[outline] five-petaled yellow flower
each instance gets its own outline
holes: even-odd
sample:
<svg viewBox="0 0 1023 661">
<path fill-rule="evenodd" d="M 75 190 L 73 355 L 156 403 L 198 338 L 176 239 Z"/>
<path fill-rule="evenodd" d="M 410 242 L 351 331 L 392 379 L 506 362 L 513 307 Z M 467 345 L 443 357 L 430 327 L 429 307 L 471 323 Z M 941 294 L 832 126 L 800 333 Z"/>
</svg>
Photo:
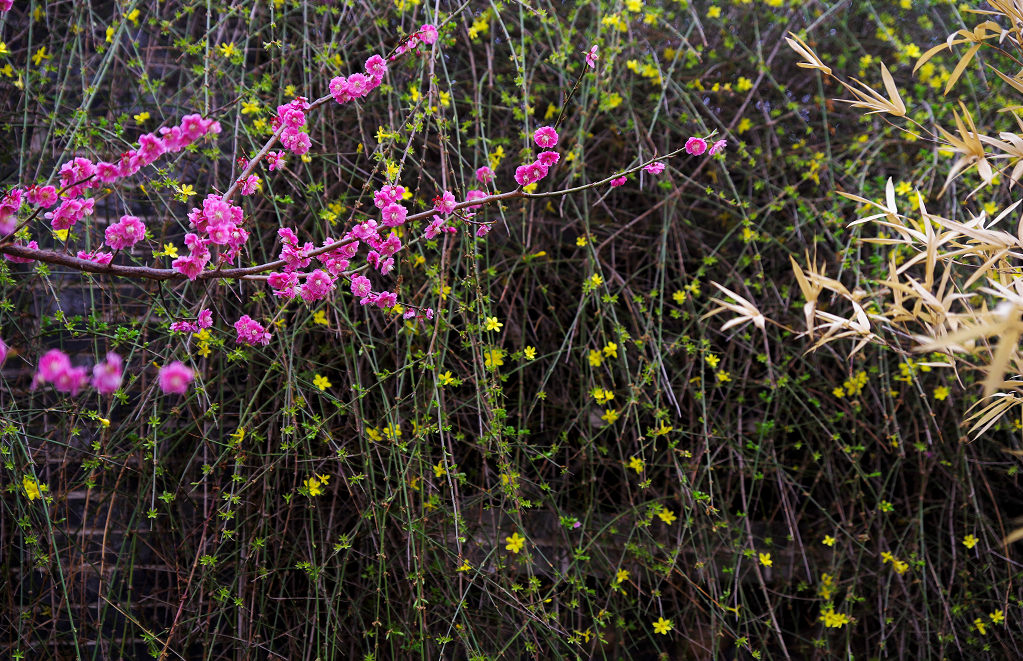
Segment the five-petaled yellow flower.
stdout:
<svg viewBox="0 0 1023 661">
<path fill-rule="evenodd" d="M 770 553 L 758 553 L 759 559 L 761 564 L 767 567 L 771 567 L 773 563 Z"/>
<path fill-rule="evenodd" d="M 39 483 L 38 480 L 30 476 L 26 475 L 23 478 L 22 486 L 28 499 L 31 501 L 42 497 L 42 494 L 48 491 L 48 486 L 45 484 Z"/>
<path fill-rule="evenodd" d="M 505 548 L 509 551 L 516 554 L 520 552 L 523 548 L 526 540 L 517 532 L 511 536 L 505 538 L 507 543 Z"/>
<path fill-rule="evenodd" d="M 457 381 L 452 375 L 450 371 L 446 371 L 446 372 L 439 374 L 437 380 L 438 385 L 442 387 L 453 384 Z"/>
<path fill-rule="evenodd" d="M 312 497 L 320 495 L 325 492 L 322 487 L 327 484 L 330 476 L 314 474 L 314 476 L 309 478 L 304 481 L 304 485 L 308 491 L 308 495 Z"/>
<path fill-rule="evenodd" d="M 525 359 L 530 361 L 535 359 L 536 355 L 536 348 L 532 346 L 526 346 L 523 351 Z"/>
<path fill-rule="evenodd" d="M 485 331 L 500 331 L 504 323 L 499 322 L 498 317 L 487 317 L 485 321 Z"/>
<path fill-rule="evenodd" d="M 661 520 L 667 524 L 670 524 L 678 518 L 671 510 L 666 509 L 659 511 L 658 516 Z"/>
<path fill-rule="evenodd" d="M 665 635 L 674 628 L 671 620 L 667 620 L 660 616 L 653 624 L 654 633 Z"/>
<path fill-rule="evenodd" d="M 634 456 L 629 459 L 628 467 L 634 470 L 637 474 L 643 472 L 645 467 L 645 462 L 638 457 Z"/>
<path fill-rule="evenodd" d="M 313 384 L 321 390 L 325 390 L 328 388 L 332 387 L 332 384 L 327 377 L 317 374 L 313 380 Z"/>
<path fill-rule="evenodd" d="M 821 542 L 828 547 L 833 547 L 836 541 L 834 537 L 830 535 L 826 535 Z"/>
<path fill-rule="evenodd" d="M 51 55 L 47 51 L 46 46 L 42 46 L 33 54 L 31 58 L 34 64 L 37 66 L 44 60 L 50 59 Z"/>
<path fill-rule="evenodd" d="M 133 119 L 139 124 L 143 124 L 152 117 L 148 111 L 143 111 L 134 115 L 133 114 Z"/>
<path fill-rule="evenodd" d="M 621 583 L 626 581 L 629 579 L 630 575 L 628 571 L 624 569 L 619 569 L 616 574 L 615 583 Z"/>
<path fill-rule="evenodd" d="M 233 41 L 229 43 L 221 43 L 218 47 L 222 56 L 226 58 L 230 58 L 234 56 L 240 54 L 238 50 Z"/>
<path fill-rule="evenodd" d="M 975 547 L 979 540 L 976 536 L 972 534 L 968 534 L 963 538 L 962 543 L 967 549 L 972 549 Z"/>
</svg>

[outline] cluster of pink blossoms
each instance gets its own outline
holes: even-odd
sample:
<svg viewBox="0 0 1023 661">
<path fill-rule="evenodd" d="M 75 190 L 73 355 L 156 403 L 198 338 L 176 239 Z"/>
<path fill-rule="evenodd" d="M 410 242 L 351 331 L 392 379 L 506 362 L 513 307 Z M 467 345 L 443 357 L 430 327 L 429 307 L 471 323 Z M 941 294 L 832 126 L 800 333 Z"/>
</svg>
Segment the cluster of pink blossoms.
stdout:
<svg viewBox="0 0 1023 661">
<path fill-rule="evenodd" d="M 11 10 L 13 6 L 13 0 L 0 0 L 0 10 L 5 12 Z"/>
<path fill-rule="evenodd" d="M 170 327 L 170 331 L 189 333 L 196 333 L 204 329 L 210 328 L 213 322 L 212 313 L 209 309 L 203 309 L 197 316 L 196 322 L 182 321 L 173 322 Z"/>
<path fill-rule="evenodd" d="M 534 132 L 533 139 L 537 146 L 548 151 L 541 151 L 534 162 L 517 167 L 514 176 L 516 183 L 523 186 L 537 182 L 546 177 L 550 169 L 561 159 L 558 152 L 549 150 L 557 145 L 559 137 L 555 129 L 550 126 L 544 126 L 539 128 Z"/>
<path fill-rule="evenodd" d="M 138 217 L 130 215 L 123 215 L 117 223 L 108 226 L 105 231 L 105 238 L 107 245 L 116 250 L 128 249 L 144 237 L 146 230 L 144 223 Z"/>
<path fill-rule="evenodd" d="M 220 123 L 189 114 L 180 125 L 140 136 L 138 148 L 122 154 L 117 163 L 97 162 L 77 157 L 60 167 L 60 193 L 53 185 L 12 190 L 0 200 L 0 238 L 17 230 L 17 215 L 25 202 L 46 209 L 61 204 L 45 215 L 55 230 L 68 230 L 95 211 L 95 200 L 86 194 L 99 183 L 110 184 L 134 174 L 164 154 L 180 151 L 205 135 L 220 133 Z M 406 191 L 401 186 L 387 185 L 375 193 L 374 200 L 381 213 L 381 224 L 371 219 L 357 225 L 339 243 L 328 238 L 323 245 L 338 244 L 333 250 L 315 256 L 324 266 L 309 273 L 298 273 L 311 264 L 312 243 L 301 245 L 292 229 L 281 229 L 283 272 L 270 274 L 268 281 L 276 296 L 313 302 L 329 296 L 364 243 L 370 248 L 365 259 L 383 275 L 394 268 L 394 256 L 403 245 L 394 230 L 382 239 L 380 229 L 402 226 L 409 212 L 401 203 Z M 221 264 L 235 261 L 247 239 L 242 209 L 217 195 L 209 194 L 200 208 L 193 208 L 187 217 L 197 232 L 186 234 L 185 243 L 189 254 L 173 260 L 172 268 L 195 281 L 212 258 L 211 245 L 225 247 L 218 253 Z M 273 125 L 284 148 L 300 156 L 308 152 L 312 143 L 304 128 L 310 104 L 301 96 L 279 107 Z M 389 68 L 386 58 L 375 54 L 365 62 L 365 72 L 332 79 L 329 86 L 332 97 L 340 104 L 363 97 L 381 84 Z M 77 394 L 86 382 L 85 367 L 72 367 L 68 356 L 54 349 L 41 359 L 34 383 L 53 383 L 58 391 Z M 115 250 L 128 249 L 145 237 L 146 227 L 136 216 L 126 215 L 105 230 L 106 244 Z M 120 384 L 124 364 L 118 355 L 110 352 L 106 361 L 94 366 L 93 385 L 102 393 L 113 392 Z M 176 360 L 159 370 L 159 388 L 166 393 L 185 393 L 194 376 L 193 371 Z M 351 290 L 363 304 L 389 308 L 398 304 L 395 292 L 374 292 L 370 280 L 361 274 L 350 277 Z M 271 334 L 258 322 L 244 314 L 234 325 L 238 344 L 268 345 Z M 392 60 L 403 53 L 438 41 L 437 27 L 427 24 L 401 44 Z M 195 322 L 177 321 L 170 326 L 173 331 L 194 333 L 212 326 L 212 313 L 204 308 Z M 259 177 L 251 173 L 236 183 L 242 195 L 253 194 L 260 187 Z M 439 199 L 437 211 L 449 216 L 457 203 L 452 193 L 445 191 Z M 79 251 L 78 257 L 104 264 L 110 263 L 113 253 Z M 284 152 L 269 152 L 266 157 L 270 172 L 284 168 Z M 434 311 L 410 308 L 404 312 L 404 318 L 432 318 Z M 467 201 L 487 197 L 482 191 L 469 191 Z M 0 340 L 0 363 L 6 358 L 7 346 Z M 0 10 L 8 10 L 14 0 L 0 0 Z M 455 231 L 450 227 L 434 227 L 434 231 Z M 21 262 L 32 260 L 4 256 L 9 260 Z M 34 240 L 27 247 L 39 248 Z"/>
<path fill-rule="evenodd" d="M 42 356 L 39 362 L 32 386 L 34 388 L 46 383 L 52 383 L 58 392 L 70 393 L 73 397 L 84 387 L 88 379 L 86 367 L 73 367 L 69 357 L 58 349 L 52 349 Z M 109 352 L 104 362 L 97 363 L 93 368 L 92 386 L 102 394 L 111 394 L 120 387 L 123 373 L 123 360 L 117 353 Z"/>
<path fill-rule="evenodd" d="M 58 206 L 44 215 L 54 230 L 68 230 L 86 217 L 94 214 L 95 199 L 87 196 L 90 190 L 133 175 L 165 154 L 179 152 L 208 134 L 219 134 L 221 125 L 213 119 L 204 119 L 198 114 L 184 116 L 178 126 L 160 128 L 159 135 L 150 132 L 139 137 L 139 148 L 123 152 L 116 163 L 102 161 L 94 163 L 88 158 L 76 157 L 65 163 L 59 169 L 61 193 L 53 186 L 32 186 L 25 189 L 14 189 L 0 200 L 0 237 L 9 234 L 17 228 L 17 213 L 26 204 L 46 209 Z M 127 231 L 137 231 L 142 222 L 125 224 L 122 217 L 121 228 L 114 233 L 113 241 L 124 244 L 128 239 Z M 90 253 L 80 252 L 79 257 L 105 264 L 110 262 L 112 253 Z M 17 262 L 32 261 L 4 255 L 7 259 Z M 35 241 L 26 244 L 31 248 L 39 248 Z M 136 241 L 144 235 L 145 229 L 143 225 Z M 111 236 L 108 230 L 108 244 Z"/>
<path fill-rule="evenodd" d="M 227 246 L 219 255 L 220 263 L 229 263 L 234 261 L 240 253 L 243 245 L 248 240 L 248 232 L 240 226 L 243 221 L 243 208 L 224 201 L 220 195 L 209 194 L 203 202 L 202 208 L 193 208 L 187 216 L 191 224 L 200 233 L 187 233 L 184 240 L 189 251 L 188 255 L 179 257 L 172 262 L 172 268 L 192 280 L 198 277 L 212 257 L 209 245 Z"/>
<path fill-rule="evenodd" d="M 247 315 L 243 315 L 234 325 L 237 335 L 236 342 L 240 344 L 257 345 L 265 345 L 269 344 L 270 338 L 270 333 L 258 322 Z"/>
</svg>

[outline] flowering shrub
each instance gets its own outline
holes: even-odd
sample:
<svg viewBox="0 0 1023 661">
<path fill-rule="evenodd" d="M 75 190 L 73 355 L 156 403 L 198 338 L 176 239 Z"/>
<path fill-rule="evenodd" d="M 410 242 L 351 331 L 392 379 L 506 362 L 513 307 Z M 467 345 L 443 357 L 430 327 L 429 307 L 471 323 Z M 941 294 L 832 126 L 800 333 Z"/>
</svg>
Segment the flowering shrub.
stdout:
<svg viewBox="0 0 1023 661">
<path fill-rule="evenodd" d="M 870 249 L 849 250 L 853 209 L 828 194 L 837 185 L 874 200 L 888 175 L 930 162 L 925 150 L 884 151 L 897 134 L 875 116 L 864 124 L 776 45 L 789 30 L 836 31 L 821 57 L 855 59 L 879 48 L 909 51 L 891 35 L 954 16 L 955 7 L 882 7 L 856 1 L 837 10 L 796 2 L 447 4 L 164 0 L 132 3 L 18 3 L 0 19 L 0 422 L 0 543 L 9 550 L 0 617 L 0 652 L 8 656 L 146 658 L 669 658 L 895 656 L 1017 655 L 1012 605 L 1020 597 L 989 494 L 1012 494 L 1014 458 L 993 445 L 957 444 L 961 389 L 923 356 L 901 357 L 868 344 L 848 363 L 791 337 L 803 304 L 789 264 L 811 244 L 856 297 L 855 275 L 880 280 Z M 733 313 L 725 328 L 699 320 L 716 306 Z M 955 68 L 938 54 L 932 81 Z"/>
</svg>

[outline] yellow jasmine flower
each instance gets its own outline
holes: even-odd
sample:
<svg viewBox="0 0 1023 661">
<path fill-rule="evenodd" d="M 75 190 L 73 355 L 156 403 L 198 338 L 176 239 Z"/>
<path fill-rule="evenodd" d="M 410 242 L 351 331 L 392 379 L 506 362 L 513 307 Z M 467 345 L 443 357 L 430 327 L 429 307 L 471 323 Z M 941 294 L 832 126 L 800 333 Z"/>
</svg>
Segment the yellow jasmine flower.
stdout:
<svg viewBox="0 0 1023 661">
<path fill-rule="evenodd" d="M 324 491 L 322 487 L 327 484 L 330 476 L 315 475 L 303 481 L 303 484 L 307 491 L 309 497 L 314 497 L 322 494 Z"/>
<path fill-rule="evenodd" d="M 530 361 L 535 359 L 536 355 L 536 348 L 532 346 L 526 346 L 523 351 L 525 359 Z"/>
<path fill-rule="evenodd" d="M 434 474 L 435 472 L 435 477 L 439 478 L 444 476 L 447 472 L 445 468 L 442 463 L 438 463 L 433 466 Z"/>
<path fill-rule="evenodd" d="M 239 54 L 238 50 L 233 41 L 229 43 L 221 43 L 218 48 L 222 56 L 229 59 L 234 56 Z"/>
<path fill-rule="evenodd" d="M 671 620 L 667 620 L 660 616 L 653 624 L 654 633 L 665 635 L 674 628 Z"/>
<path fill-rule="evenodd" d="M 624 569 L 618 569 L 616 574 L 615 581 L 616 583 L 620 583 L 624 582 L 628 580 L 630 575 L 628 571 Z"/>
<path fill-rule="evenodd" d="M 33 54 L 31 58 L 34 64 L 37 66 L 44 60 L 50 60 L 51 54 L 47 53 L 46 46 L 42 46 Z"/>
<path fill-rule="evenodd" d="M 628 467 L 634 470 L 638 474 L 643 472 L 645 468 L 645 461 L 635 456 L 629 458 Z"/>
<path fill-rule="evenodd" d="M 497 317 L 487 317 L 485 321 L 485 331 L 499 331 L 503 327 L 503 323 L 499 322 Z"/>
<path fill-rule="evenodd" d="M 1003 611 L 996 611 L 989 614 L 990 619 L 992 623 L 996 624 L 1000 624 L 1004 621 L 1005 617 Z"/>
<path fill-rule="evenodd" d="M 711 6 L 707 12 L 707 18 L 720 18 L 721 14 L 721 8 L 717 6 Z"/>
<path fill-rule="evenodd" d="M 617 410 L 611 409 L 606 409 L 604 413 L 601 417 L 608 425 L 612 424 L 619 419 L 620 415 Z"/>
<path fill-rule="evenodd" d="M 603 360 L 602 354 L 597 350 L 590 350 L 588 355 L 588 359 L 590 366 L 595 367 L 600 366 Z"/>
<path fill-rule="evenodd" d="M 667 524 L 673 523 L 677 518 L 677 517 L 672 511 L 667 509 L 663 509 L 658 513 L 658 517 Z"/>
<path fill-rule="evenodd" d="M 1 41 L 0 42 L 0 55 L 7 55 L 9 52 L 8 48 L 5 42 Z"/>
<path fill-rule="evenodd" d="M 48 486 L 43 483 L 39 483 L 38 480 L 30 476 L 27 475 L 23 477 L 22 486 L 28 499 L 31 501 L 42 497 L 42 494 L 48 491 Z"/>
<path fill-rule="evenodd" d="M 840 628 L 851 621 L 847 615 L 835 612 L 833 607 L 829 607 L 826 609 L 822 609 L 819 620 L 823 621 L 826 627 L 835 628 Z"/>
<path fill-rule="evenodd" d="M 511 536 L 504 539 L 507 543 L 505 548 L 512 553 L 518 554 L 523 548 L 526 540 L 517 532 Z"/>
<path fill-rule="evenodd" d="M 826 535 L 821 542 L 828 547 L 833 547 L 836 541 L 834 537 L 830 535 Z"/>
<path fill-rule="evenodd" d="M 986 635 L 987 631 L 986 630 L 986 625 L 981 618 L 976 618 L 974 621 L 974 626 L 980 635 Z"/>
<path fill-rule="evenodd" d="M 327 377 L 317 374 L 313 380 L 313 384 L 317 387 L 322 391 L 324 391 L 332 386 L 332 384 Z"/>
<path fill-rule="evenodd" d="M 967 549 L 973 549 L 979 541 L 977 537 L 972 534 L 968 534 L 963 538 L 962 543 Z"/>
<path fill-rule="evenodd" d="M 458 567 L 456 571 L 463 572 L 470 571 L 471 567 L 467 560 L 463 560 L 461 565 Z"/>
<path fill-rule="evenodd" d="M 438 375 L 437 382 L 441 387 L 449 385 L 456 383 L 456 379 L 452 375 L 450 371 L 447 371 L 443 373 Z"/>
<path fill-rule="evenodd" d="M 138 18 L 140 14 L 140 9 L 134 9 L 127 15 L 127 19 L 132 22 L 135 26 L 139 26 L 139 22 Z"/>
<path fill-rule="evenodd" d="M 329 320 L 326 315 L 325 311 L 321 310 L 315 312 L 313 316 L 313 323 L 320 325 L 329 325 Z"/>
<path fill-rule="evenodd" d="M 194 187 L 190 184 L 185 184 L 178 187 L 178 196 L 181 201 L 187 201 L 188 198 L 196 194 Z"/>
<path fill-rule="evenodd" d="M 946 399 L 950 393 L 949 387 L 944 386 L 940 386 L 934 389 L 933 394 L 934 398 L 939 401 L 942 401 Z"/>
<path fill-rule="evenodd" d="M 614 393 L 599 387 L 590 392 L 598 404 L 604 404 L 614 398 Z"/>
<path fill-rule="evenodd" d="M 605 357 L 612 357 L 617 358 L 618 356 L 617 351 L 618 347 L 616 343 L 612 342 L 608 342 L 602 350 Z"/>
<path fill-rule="evenodd" d="M 767 567 L 771 567 L 773 563 L 770 553 L 759 553 L 758 556 L 759 560 L 762 565 Z"/>
<path fill-rule="evenodd" d="M 504 350 L 498 348 L 492 348 L 484 351 L 484 364 L 486 369 L 495 369 L 503 365 Z"/>
<path fill-rule="evenodd" d="M 144 111 L 134 115 L 133 118 L 139 125 L 147 121 L 150 117 L 150 113 L 148 111 Z"/>
<path fill-rule="evenodd" d="M 242 102 L 241 111 L 242 115 L 246 115 L 260 112 L 260 105 L 258 101 L 248 100 Z"/>
</svg>

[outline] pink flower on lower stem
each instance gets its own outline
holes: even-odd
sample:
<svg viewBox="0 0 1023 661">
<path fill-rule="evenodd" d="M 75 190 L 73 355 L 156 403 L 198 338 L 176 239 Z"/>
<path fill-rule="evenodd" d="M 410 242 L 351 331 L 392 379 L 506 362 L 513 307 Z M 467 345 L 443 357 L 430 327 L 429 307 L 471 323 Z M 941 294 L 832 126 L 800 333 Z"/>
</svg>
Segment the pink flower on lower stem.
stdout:
<svg viewBox="0 0 1023 661">
<path fill-rule="evenodd" d="M 685 144 L 685 151 L 691 155 L 702 155 L 707 149 L 706 141 L 697 137 L 690 137 Z"/>
<path fill-rule="evenodd" d="M 271 335 L 261 324 L 247 315 L 243 315 L 234 325 L 237 335 L 236 342 L 240 344 L 246 344 L 254 346 L 258 344 L 265 345 L 269 344 Z"/>
<path fill-rule="evenodd" d="M 290 299 L 298 295 L 299 285 L 298 275 L 293 272 L 277 272 L 269 274 L 267 281 L 275 296 Z"/>
<path fill-rule="evenodd" d="M 45 208 L 51 208 L 59 199 L 55 187 L 51 185 L 41 187 L 33 186 L 28 189 L 27 198 L 28 202 Z"/>
<path fill-rule="evenodd" d="M 560 158 L 560 154 L 555 151 L 544 151 L 537 155 L 537 161 L 544 166 L 550 168 L 559 162 Z"/>
<path fill-rule="evenodd" d="M 183 394 L 187 391 L 188 387 L 194 378 L 194 372 L 179 361 L 175 361 L 161 368 L 158 377 L 159 385 L 162 391 L 166 394 Z"/>
<path fill-rule="evenodd" d="M 438 196 L 433 199 L 434 205 L 434 211 L 439 214 L 449 214 L 453 213 L 457 201 L 453 193 L 449 191 L 444 191 L 443 194 Z"/>
<path fill-rule="evenodd" d="M 439 35 L 436 27 L 432 24 L 423 24 L 417 34 L 417 35 L 422 42 L 428 45 L 434 44 L 437 40 Z"/>
<path fill-rule="evenodd" d="M 611 179 L 609 183 L 611 187 L 619 187 L 625 184 L 627 180 L 627 176 L 622 176 L 617 178 Z"/>
<path fill-rule="evenodd" d="M 10 11 L 13 6 L 13 0 L 0 0 L 0 11 Z"/>
<path fill-rule="evenodd" d="M 720 152 L 724 150 L 727 145 L 727 140 L 722 139 L 715 142 L 710 148 L 708 152 L 709 155 L 715 155 Z"/>
<path fill-rule="evenodd" d="M 366 60 L 365 65 L 365 70 L 368 75 L 374 77 L 383 77 L 387 72 L 388 68 L 385 60 L 380 54 L 375 54 Z"/>
<path fill-rule="evenodd" d="M 111 394 L 117 390 L 120 386 L 122 381 L 123 367 L 123 360 L 117 353 L 112 352 L 108 353 L 105 361 L 101 363 L 97 363 L 93 368 L 93 373 L 92 384 L 95 389 L 102 394 Z"/>
<path fill-rule="evenodd" d="M 350 290 L 354 296 L 361 297 L 366 297 L 371 293 L 372 289 L 371 283 L 369 279 L 360 275 L 356 275 L 351 278 Z"/>
<path fill-rule="evenodd" d="M 8 352 L 9 348 L 7 344 L 0 338 L 0 366 L 5 362 Z"/>
<path fill-rule="evenodd" d="M 484 185 L 488 184 L 494 177 L 494 172 L 490 167 L 484 166 L 476 169 L 476 177 L 479 182 Z"/>
<path fill-rule="evenodd" d="M 248 196 L 255 192 L 259 189 L 261 182 L 258 175 L 252 174 L 243 179 L 238 181 L 241 183 L 240 193 L 244 196 Z"/>
<path fill-rule="evenodd" d="M 544 126 L 539 128 L 534 132 L 533 139 L 537 146 L 544 149 L 548 149 L 557 145 L 559 137 L 554 127 L 550 126 Z"/>
<path fill-rule="evenodd" d="M 70 360 L 68 356 L 58 349 L 52 349 L 40 358 L 35 379 L 40 382 L 52 382 L 62 372 L 71 368 Z"/>
<path fill-rule="evenodd" d="M 300 294 L 303 300 L 308 303 L 323 299 L 329 296 L 334 289 L 335 281 L 325 271 L 317 269 L 310 273 L 301 287 Z"/>
<path fill-rule="evenodd" d="M 107 227 L 105 231 L 105 238 L 107 245 L 116 250 L 120 250 L 129 248 L 139 241 L 143 239 L 146 231 L 145 225 L 138 217 L 130 215 L 123 215 L 118 222 Z"/>
<path fill-rule="evenodd" d="M 661 173 L 665 168 L 665 164 L 662 162 L 655 162 L 649 164 L 644 167 L 644 170 L 649 173 L 656 175 Z"/>
<path fill-rule="evenodd" d="M 283 151 L 272 151 L 267 154 L 268 169 L 271 171 L 283 169 L 285 165 L 285 156 Z"/>
<path fill-rule="evenodd" d="M 85 386 L 87 379 L 87 370 L 83 367 L 72 367 L 58 374 L 53 381 L 54 387 L 58 392 L 64 392 L 74 396 Z"/>
<path fill-rule="evenodd" d="M 591 68 L 595 69 L 598 56 L 598 45 L 593 45 L 586 53 L 585 58 L 586 64 Z"/>
<path fill-rule="evenodd" d="M 382 215 L 382 224 L 389 227 L 397 227 L 404 223 L 407 216 L 407 209 L 402 205 L 395 203 L 387 204 L 381 211 Z"/>
</svg>

